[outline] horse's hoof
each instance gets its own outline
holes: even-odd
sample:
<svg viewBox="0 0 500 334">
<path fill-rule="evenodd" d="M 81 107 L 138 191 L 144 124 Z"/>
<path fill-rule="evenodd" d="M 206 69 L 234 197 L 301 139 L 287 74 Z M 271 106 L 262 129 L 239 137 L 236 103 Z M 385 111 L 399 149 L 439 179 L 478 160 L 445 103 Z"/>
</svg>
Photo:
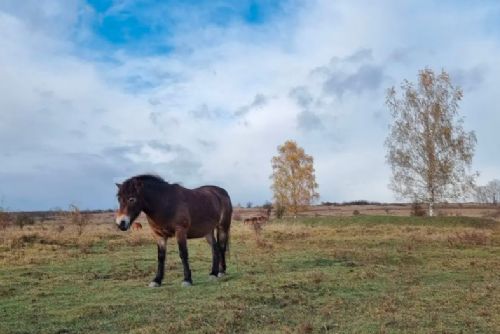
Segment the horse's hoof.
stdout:
<svg viewBox="0 0 500 334">
<path fill-rule="evenodd" d="M 225 275 L 225 273 L 221 272 L 219 273 L 218 273 L 217 277 L 220 278 L 224 277 Z"/>
<path fill-rule="evenodd" d="M 217 275 L 211 274 L 209 276 L 210 281 L 211 280 L 215 280 L 219 277 Z"/>
<path fill-rule="evenodd" d="M 154 281 L 153 281 L 149 283 L 148 287 L 152 288 L 156 288 L 160 287 L 160 284 Z"/>
<path fill-rule="evenodd" d="M 192 286 L 192 283 L 188 281 L 183 281 L 181 285 L 183 287 L 188 287 Z"/>
</svg>

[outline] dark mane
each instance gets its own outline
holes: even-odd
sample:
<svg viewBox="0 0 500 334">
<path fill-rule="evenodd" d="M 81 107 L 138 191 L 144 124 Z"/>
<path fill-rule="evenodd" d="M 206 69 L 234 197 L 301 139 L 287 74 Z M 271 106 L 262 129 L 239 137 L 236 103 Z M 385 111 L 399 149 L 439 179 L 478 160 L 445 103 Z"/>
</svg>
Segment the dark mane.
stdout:
<svg viewBox="0 0 500 334">
<path fill-rule="evenodd" d="M 168 183 L 161 177 L 157 175 L 151 174 L 141 174 L 143 175 L 139 175 L 132 177 L 125 181 L 126 182 L 127 182 L 133 179 L 137 179 L 143 181 L 151 181 L 163 183 Z"/>
<path fill-rule="evenodd" d="M 165 185 L 170 185 L 164 179 L 157 175 L 149 174 L 141 174 L 143 175 L 138 175 L 130 178 L 124 181 L 119 187 L 117 195 L 118 198 L 122 198 L 137 193 L 138 189 L 138 184 L 148 184 L 154 187 L 161 187 Z"/>
</svg>

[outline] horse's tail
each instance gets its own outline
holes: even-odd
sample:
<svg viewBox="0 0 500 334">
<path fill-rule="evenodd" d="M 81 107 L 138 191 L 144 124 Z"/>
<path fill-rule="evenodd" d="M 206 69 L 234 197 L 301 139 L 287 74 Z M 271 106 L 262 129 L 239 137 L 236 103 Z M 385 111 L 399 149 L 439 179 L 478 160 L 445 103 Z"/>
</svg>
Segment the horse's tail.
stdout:
<svg viewBox="0 0 500 334">
<path fill-rule="evenodd" d="M 232 216 L 233 210 L 231 201 L 229 196 L 226 191 L 225 208 L 225 210 L 223 218 L 221 222 L 221 230 L 223 231 L 221 241 L 225 250 L 229 256 L 230 233 L 230 229 L 232 220 Z"/>
<path fill-rule="evenodd" d="M 230 230 L 233 210 L 230 198 L 228 192 L 221 188 L 218 188 L 217 194 L 221 202 L 222 207 L 221 218 L 217 227 L 217 242 L 220 248 L 223 258 L 225 257 L 226 251 L 229 257 Z M 225 271 L 225 259 L 222 261 L 224 266 L 223 270 Z"/>
</svg>

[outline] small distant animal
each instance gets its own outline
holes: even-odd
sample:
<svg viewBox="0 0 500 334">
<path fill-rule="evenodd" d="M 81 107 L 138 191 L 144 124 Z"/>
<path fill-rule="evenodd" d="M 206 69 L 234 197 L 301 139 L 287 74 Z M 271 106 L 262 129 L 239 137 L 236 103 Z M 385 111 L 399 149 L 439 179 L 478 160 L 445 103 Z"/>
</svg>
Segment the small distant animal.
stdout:
<svg viewBox="0 0 500 334">
<path fill-rule="evenodd" d="M 215 186 L 204 186 L 194 189 L 188 189 L 176 184 L 171 184 L 165 181 L 160 177 L 152 175 L 139 175 L 128 179 L 122 184 L 117 184 L 118 190 L 117 196 L 120 206 L 115 218 L 115 222 L 120 230 L 125 231 L 129 229 L 141 212 L 145 213 L 150 227 L 157 241 L 158 258 L 156 275 L 148 287 L 160 287 L 164 276 L 167 238 L 176 237 L 180 257 L 182 261 L 184 274 L 183 286 L 188 286 L 192 284 L 191 272 L 188 259 L 187 239 L 205 237 L 211 247 L 212 253 L 212 267 L 210 275 L 216 277 L 224 276 L 226 269 L 226 253 L 228 246 L 232 213 L 232 207 L 230 197 L 225 189 Z"/>
<path fill-rule="evenodd" d="M 264 216 L 252 216 L 254 217 L 249 217 L 244 219 L 243 223 L 246 224 L 260 224 L 265 223 L 268 221 L 268 217 Z"/>
<path fill-rule="evenodd" d="M 134 222 L 131 227 L 132 230 L 140 230 L 144 227 L 141 226 L 143 225 L 137 222 Z"/>
</svg>

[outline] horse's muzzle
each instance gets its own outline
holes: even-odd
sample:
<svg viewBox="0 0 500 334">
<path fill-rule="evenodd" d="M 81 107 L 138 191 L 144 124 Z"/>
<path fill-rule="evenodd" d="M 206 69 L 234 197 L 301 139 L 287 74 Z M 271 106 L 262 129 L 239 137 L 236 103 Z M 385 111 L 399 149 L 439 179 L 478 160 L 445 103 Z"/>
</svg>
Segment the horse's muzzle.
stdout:
<svg viewBox="0 0 500 334">
<path fill-rule="evenodd" d="M 128 226 L 129 224 L 127 222 L 123 221 L 122 220 L 118 226 L 118 228 L 122 231 L 127 231 L 129 226 Z"/>
<path fill-rule="evenodd" d="M 116 219 L 115 221 L 121 231 L 125 231 L 128 230 L 131 224 L 131 220 L 129 216 L 127 215 L 119 215 Z"/>
</svg>

